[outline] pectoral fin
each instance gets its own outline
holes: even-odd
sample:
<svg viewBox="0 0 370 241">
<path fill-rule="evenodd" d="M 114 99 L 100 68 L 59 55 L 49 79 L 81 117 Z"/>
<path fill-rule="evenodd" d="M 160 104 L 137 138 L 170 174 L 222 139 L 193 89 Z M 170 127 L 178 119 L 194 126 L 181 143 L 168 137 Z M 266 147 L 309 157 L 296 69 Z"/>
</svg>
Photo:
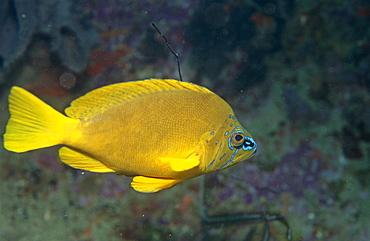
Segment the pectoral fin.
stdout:
<svg viewBox="0 0 370 241">
<path fill-rule="evenodd" d="M 135 177 L 134 177 L 131 183 L 132 188 L 137 191 L 139 192 L 146 193 L 150 193 L 157 192 L 161 190 L 170 188 L 182 180 L 172 179 L 158 178 L 141 176 L 137 176 Z"/>
<path fill-rule="evenodd" d="M 183 158 L 163 157 L 159 158 L 161 162 L 169 163 L 170 166 L 173 171 L 180 172 L 192 169 L 200 164 L 200 159 L 198 154 L 196 153 L 194 153 L 185 159 Z"/>
<path fill-rule="evenodd" d="M 74 168 L 79 169 L 85 170 L 93 172 L 102 173 L 112 172 L 116 172 L 116 171 L 108 167 L 101 162 L 90 155 L 86 153 L 80 152 L 76 150 L 72 149 L 68 147 L 62 147 L 59 151 L 59 155 L 62 161 L 66 164 Z"/>
</svg>

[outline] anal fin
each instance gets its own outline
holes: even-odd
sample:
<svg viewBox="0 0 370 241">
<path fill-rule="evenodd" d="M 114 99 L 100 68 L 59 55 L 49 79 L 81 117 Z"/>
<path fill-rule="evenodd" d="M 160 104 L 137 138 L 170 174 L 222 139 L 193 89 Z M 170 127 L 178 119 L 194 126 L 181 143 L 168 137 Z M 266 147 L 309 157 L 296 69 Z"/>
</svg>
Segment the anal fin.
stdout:
<svg viewBox="0 0 370 241">
<path fill-rule="evenodd" d="M 134 177 L 131 183 L 132 188 L 137 191 L 139 192 L 146 193 L 150 193 L 157 192 L 161 190 L 170 188 L 182 180 L 172 179 L 161 178 L 149 177 L 141 176 L 137 176 L 135 177 Z"/>
<path fill-rule="evenodd" d="M 59 151 L 59 155 L 62 161 L 63 162 L 68 165 L 74 168 L 93 172 L 102 173 L 112 172 L 116 172 L 116 171 L 108 167 L 90 155 L 86 153 L 80 152 L 76 150 L 72 149 L 68 147 L 62 147 Z"/>
</svg>

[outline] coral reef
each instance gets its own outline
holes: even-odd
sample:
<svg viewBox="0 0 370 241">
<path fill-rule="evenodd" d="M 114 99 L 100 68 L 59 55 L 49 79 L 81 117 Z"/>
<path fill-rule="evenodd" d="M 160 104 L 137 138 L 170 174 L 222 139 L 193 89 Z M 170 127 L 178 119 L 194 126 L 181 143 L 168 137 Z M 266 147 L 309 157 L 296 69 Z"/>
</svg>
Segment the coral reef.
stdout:
<svg viewBox="0 0 370 241">
<path fill-rule="evenodd" d="M 70 0 L 65 1 L 59 0 L 46 1 L 44 0 L 3 0 L 0 5 L 0 37 L 2 40 L 0 46 L 0 83 L 6 82 L 6 77 L 9 72 L 13 71 L 20 59 L 25 56 L 30 44 L 38 38 L 46 40 L 51 51 L 57 61 L 72 71 L 79 72 L 86 68 L 92 46 L 97 43 L 98 35 L 95 29 L 90 22 L 88 15 L 81 10 L 76 1 Z"/>
<path fill-rule="evenodd" d="M 76 44 L 68 45 L 54 39 L 61 39 L 61 26 L 85 19 L 84 14 L 64 10 L 72 19 L 59 18 L 51 32 L 40 22 L 31 32 L 43 33 L 43 41 L 31 46 L 29 56 L 39 66 L 29 65 L 27 74 L 45 85 L 53 82 L 67 87 L 84 80 L 84 84 L 70 91 L 59 92 L 51 91 L 47 101 L 61 111 L 73 99 L 96 87 L 116 82 L 149 78 L 178 78 L 176 62 L 150 23 L 155 22 L 180 58 L 184 80 L 203 84 L 222 96 L 233 107 L 240 122 L 249 129 L 259 146 L 256 156 L 234 167 L 204 177 L 208 196 L 204 196 L 207 206 L 199 201 L 201 178 L 189 180 L 163 192 L 147 195 L 134 192 L 129 186 L 130 179 L 110 174 L 94 174 L 71 169 L 60 162 L 55 148 L 17 155 L 0 148 L 0 208 L 2 216 L 0 220 L 0 240 L 50 240 L 51 235 L 56 240 L 204 240 L 200 210 L 205 208 L 210 216 L 226 215 L 237 220 L 228 226 L 214 226 L 207 234 L 215 240 L 262 240 L 265 227 L 263 223 L 241 224 L 237 222 L 238 215 L 258 212 L 284 215 L 293 230 L 293 240 L 357 240 L 362 241 L 369 240 L 370 204 L 370 51 L 369 4 L 367 0 L 237 1 L 232 0 L 204 1 L 190 0 L 160 1 L 82 0 L 80 4 L 84 10 L 90 12 L 100 34 L 100 41 L 88 60 L 87 70 L 78 75 L 56 67 L 50 62 L 48 49 L 66 47 L 73 52 Z M 13 0 L 0 4 L 1 19 L 0 24 L 26 26 Z M 0 28 L 2 42 L 13 50 L 18 45 L 14 28 Z M 270 240 L 285 240 L 285 228 L 280 222 L 269 222 Z M 12 60 L 2 57 L 2 66 L 12 66 L 19 72 L 19 66 L 11 63 L 18 59 L 19 55 Z M 35 82 L 14 79 L 14 84 L 28 87 Z M 33 92 L 46 96 L 46 91 L 34 87 Z M 0 126 L 4 127 L 7 119 L 5 113 L 0 120 Z M 0 109 L 6 110 L 6 101 L 2 96 Z M 17 51 L 24 54 L 26 41 Z M 41 11 L 41 6 L 32 5 L 28 8 Z M 77 28 L 78 24 L 62 34 L 67 34 Z M 76 6 L 69 0 L 63 6 Z M 56 11 L 48 8 L 45 14 L 52 14 Z M 48 6 L 58 6 L 55 0 L 50 2 Z M 78 36 L 78 43 L 82 43 L 85 37 Z M 1 56 L 7 56 L 1 47 Z M 36 67 L 48 71 L 35 71 Z M 9 35 L 3 35 L 4 30 L 9 31 Z"/>
<path fill-rule="evenodd" d="M 201 1 L 190 20 L 190 22 L 186 27 L 186 39 L 193 47 L 190 52 L 192 58 L 190 62 L 197 72 L 198 77 L 205 77 L 213 81 L 209 84 L 214 87 L 219 87 L 221 92 L 227 85 L 229 90 L 236 89 L 244 89 L 259 83 L 266 79 L 266 67 L 264 59 L 281 48 L 281 37 L 285 24 L 286 18 L 293 8 L 293 1 L 267 1 L 209 1 Z M 232 60 L 233 66 L 228 66 Z M 201 82 L 208 82 L 205 80 L 197 80 Z"/>
</svg>

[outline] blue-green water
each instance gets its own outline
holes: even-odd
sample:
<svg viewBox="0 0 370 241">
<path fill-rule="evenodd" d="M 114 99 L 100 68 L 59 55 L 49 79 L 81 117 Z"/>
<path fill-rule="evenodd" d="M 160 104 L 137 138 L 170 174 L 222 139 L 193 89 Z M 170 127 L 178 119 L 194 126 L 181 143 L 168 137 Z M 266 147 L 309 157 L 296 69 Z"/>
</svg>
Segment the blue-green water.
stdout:
<svg viewBox="0 0 370 241">
<path fill-rule="evenodd" d="M 80 2 L 31 0 L 27 2 L 6 0 L 0 4 L 0 112 L 0 125 L 4 133 L 8 117 L 7 96 L 12 85 L 23 86 L 61 112 L 72 100 L 98 87 L 118 82 L 151 78 L 178 78 L 176 60 L 150 23 L 155 22 L 174 50 L 180 57 L 183 79 L 207 87 L 224 98 L 234 109 L 239 120 L 251 133 L 259 145 L 258 153 L 253 158 L 226 170 L 205 176 L 204 191 L 201 187 L 202 177 L 182 182 L 171 189 L 152 194 L 137 193 L 130 186 L 130 178 L 111 174 L 95 174 L 67 167 L 59 160 L 57 147 L 19 154 L 11 153 L 0 147 L 0 240 L 263 240 L 264 222 L 252 224 L 240 223 L 240 215 L 265 213 L 284 216 L 293 231 L 293 240 L 369 240 L 370 236 L 368 225 L 370 214 L 370 72 L 369 29 L 370 5 L 366 0 L 342 1 L 226 1 L 118 1 L 85 0 Z M 286 227 L 278 221 L 271 221 L 269 225 L 270 240 L 285 240 Z M 220 217 L 212 219 L 212 225 L 205 225 L 204 210 L 209 217 L 228 216 L 233 221 L 225 222 Z"/>
</svg>

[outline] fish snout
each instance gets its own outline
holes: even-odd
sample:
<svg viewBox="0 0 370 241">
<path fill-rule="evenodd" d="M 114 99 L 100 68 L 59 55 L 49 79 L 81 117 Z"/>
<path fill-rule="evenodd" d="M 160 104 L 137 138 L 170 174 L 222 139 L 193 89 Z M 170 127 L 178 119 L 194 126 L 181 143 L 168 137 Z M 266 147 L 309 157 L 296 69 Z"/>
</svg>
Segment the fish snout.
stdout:
<svg viewBox="0 0 370 241">
<path fill-rule="evenodd" d="M 244 141 L 243 146 L 242 145 L 244 151 L 253 151 L 253 153 L 256 153 L 258 148 L 258 146 L 254 139 L 252 137 L 246 136 Z"/>
</svg>

